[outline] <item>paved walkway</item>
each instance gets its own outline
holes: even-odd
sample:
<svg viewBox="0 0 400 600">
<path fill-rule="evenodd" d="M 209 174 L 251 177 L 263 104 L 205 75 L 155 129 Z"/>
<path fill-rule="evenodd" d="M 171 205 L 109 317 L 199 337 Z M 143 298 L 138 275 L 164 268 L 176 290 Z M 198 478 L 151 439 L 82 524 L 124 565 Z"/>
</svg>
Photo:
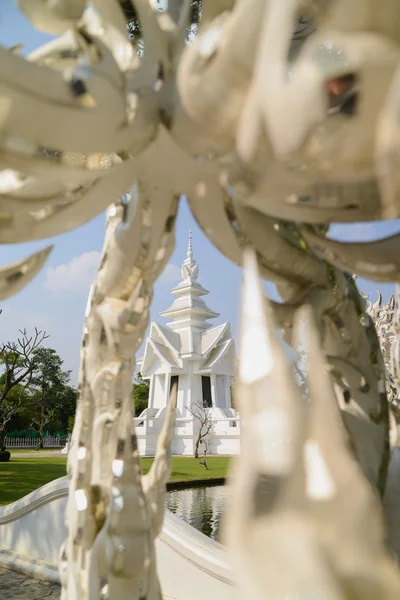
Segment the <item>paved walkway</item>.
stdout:
<svg viewBox="0 0 400 600">
<path fill-rule="evenodd" d="M 0 594 L 1 600 L 40 600 L 44 599 L 59 600 L 60 596 L 60 588 L 59 584 L 39 580 L 6 568 L 0 565 Z"/>
<path fill-rule="evenodd" d="M 56 458 L 58 457 L 62 457 L 66 458 L 68 456 L 65 454 L 61 454 L 61 449 L 59 450 L 43 450 L 33 451 L 19 452 L 15 452 L 12 456 L 16 458 L 47 458 L 52 457 Z M 12 454 L 12 449 L 10 451 Z"/>
</svg>

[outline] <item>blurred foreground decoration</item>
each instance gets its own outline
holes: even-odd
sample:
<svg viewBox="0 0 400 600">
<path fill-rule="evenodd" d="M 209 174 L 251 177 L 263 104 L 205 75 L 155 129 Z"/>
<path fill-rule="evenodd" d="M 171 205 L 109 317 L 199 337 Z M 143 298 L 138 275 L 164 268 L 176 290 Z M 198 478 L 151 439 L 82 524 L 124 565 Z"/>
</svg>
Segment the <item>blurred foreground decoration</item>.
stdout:
<svg viewBox="0 0 400 600">
<path fill-rule="evenodd" d="M 390 404 L 397 417 L 400 415 L 400 328 L 400 289 L 397 285 L 396 300 L 393 294 L 385 305 L 382 300 L 382 295 L 378 291 L 378 299 L 372 303 L 366 298 L 368 304 L 367 309 L 368 314 L 373 320 L 380 344 L 384 359 L 387 375 L 387 393 Z"/>
<path fill-rule="evenodd" d="M 68 462 L 70 491 L 67 515 L 68 537 L 61 553 L 62 599 L 160 599 L 154 542 L 162 527 L 164 485 L 170 469 L 169 446 L 174 424 L 174 389 L 152 471 L 142 477 L 133 422 L 131 390 L 135 354 L 146 330 L 153 283 L 169 259 L 174 243 L 174 226 L 180 195 L 187 195 L 194 216 L 210 240 L 231 260 L 244 266 L 241 354 L 237 390 L 242 420 L 242 451 L 231 478 L 234 489 L 226 530 L 241 596 L 255 599 L 320 598 L 327 600 L 396 599 L 400 593 L 400 578 L 387 547 L 381 501 L 385 497 L 391 453 L 385 361 L 373 323 L 351 273 L 381 281 L 400 281 L 399 236 L 362 244 L 345 244 L 326 238 L 331 222 L 354 222 L 396 218 L 400 215 L 398 129 L 400 12 L 395 0 L 383 0 L 377 9 L 375 0 L 203 0 L 198 36 L 187 45 L 191 1 L 170 0 L 167 13 L 151 0 L 132 1 L 142 38 L 140 53 L 129 36 L 125 4 L 114 0 L 19 0 L 18 4 L 38 29 L 61 36 L 22 59 L 15 49 L 0 49 L 0 243 L 15 243 L 46 238 L 76 228 L 109 207 L 103 257 L 88 302 L 81 353 L 80 394 Z M 294 347 L 303 322 L 307 323 L 305 338 L 309 366 L 309 402 L 301 399 L 274 331 L 278 325 Z M 3 275 L 3 298 L 17 291 L 40 267 L 47 251 Z M 283 301 L 279 304 L 263 300 L 259 277 L 276 283 Z M 397 346 L 392 373 L 398 373 Z"/>
</svg>

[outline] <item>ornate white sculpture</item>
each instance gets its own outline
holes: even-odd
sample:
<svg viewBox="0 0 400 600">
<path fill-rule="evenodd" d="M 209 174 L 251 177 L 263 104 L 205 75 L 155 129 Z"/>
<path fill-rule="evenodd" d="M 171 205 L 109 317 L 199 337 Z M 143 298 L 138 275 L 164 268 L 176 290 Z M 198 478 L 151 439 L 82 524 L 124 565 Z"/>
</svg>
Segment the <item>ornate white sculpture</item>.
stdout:
<svg viewBox="0 0 400 600">
<path fill-rule="evenodd" d="M 365 297 L 367 304 L 367 312 L 374 322 L 383 356 L 387 373 L 387 379 L 388 397 L 393 409 L 398 413 L 400 406 L 400 383 L 399 326 L 400 315 L 399 310 L 399 286 L 397 286 L 396 301 L 393 294 L 385 305 L 382 300 L 382 295 L 378 291 L 378 299 L 372 303 Z"/>
<path fill-rule="evenodd" d="M 242 300 L 241 352 L 237 389 L 242 418 L 246 425 L 243 429 L 241 456 L 236 467 L 225 535 L 233 556 L 241 596 L 261 599 L 266 597 L 277 598 L 314 598 L 330 600 L 378 598 L 395 599 L 400 592 L 400 577 L 385 548 L 385 533 L 378 499 L 374 496 L 355 459 L 348 433 L 343 425 L 320 341 L 320 335 L 310 306 L 302 306 L 296 318 L 295 327 L 304 329 L 306 350 L 309 361 L 309 402 L 304 403 L 276 334 L 270 305 L 265 307 L 254 254 L 247 250 Z M 286 569 L 283 577 L 282 564 Z"/>
<path fill-rule="evenodd" d="M 144 39 L 144 54 L 139 57 L 127 36 L 125 19 L 118 0 L 19 0 L 19 5 L 37 28 L 62 36 L 22 59 L 14 49 L 0 49 L 0 243 L 12 243 L 50 237 L 84 223 L 113 203 L 109 211 L 102 261 L 88 303 L 83 340 L 78 411 L 68 461 L 70 484 L 67 540 L 60 557 L 64 600 L 160 598 L 153 544 L 163 521 L 163 484 L 168 476 L 168 442 L 172 428 L 173 398 L 152 472 L 143 478 L 133 428 L 130 394 L 135 354 L 146 328 L 153 283 L 170 256 L 178 196 L 186 195 L 196 219 L 211 241 L 238 265 L 246 252 L 239 400 L 241 404 L 243 453 L 236 468 L 228 537 L 242 597 L 260 598 L 389 599 L 399 597 L 400 579 L 385 548 L 379 505 L 365 477 L 380 496 L 384 496 L 389 462 L 389 408 L 385 390 L 385 366 L 376 333 L 350 272 L 384 281 L 399 280 L 399 236 L 365 244 L 344 244 L 325 238 L 330 223 L 398 217 L 400 213 L 398 163 L 399 9 L 392 0 L 335 0 L 203 0 L 200 32 L 190 46 L 185 42 L 190 1 L 169 0 L 169 12 L 157 12 L 154 0 L 134 0 Z M 274 336 L 272 314 L 289 342 L 296 340 L 298 309 L 308 324 L 311 402 L 307 408 L 301 402 Z M 265 318 L 256 264 L 262 277 L 277 283 L 283 302 L 270 305 Z M 22 286 L 40 265 L 43 255 L 17 271 Z M 15 292 L 12 279 L 2 272 L 3 297 Z M 318 487 L 311 472 L 320 469 Z M 184 276 L 195 276 L 189 263 Z M 335 385 L 337 409 L 330 381 Z M 331 376 L 325 372 L 324 354 Z"/>
<path fill-rule="evenodd" d="M 67 521 L 69 537 L 61 552 L 63 598 L 100 597 L 104 580 L 110 597 L 122 595 L 158 597 L 153 541 L 160 531 L 163 511 L 163 490 L 170 473 L 169 444 L 174 427 L 176 388 L 170 400 L 163 431 L 159 437 L 156 458 L 148 475 L 141 477 L 140 460 L 133 423 L 134 416 L 131 390 L 135 364 L 134 356 L 146 328 L 153 281 L 162 269 L 171 249 L 172 228 L 166 226 L 177 204 L 173 202 L 155 210 L 151 198 L 140 196 L 139 186 L 134 185 L 129 204 L 109 208 L 103 259 L 90 295 L 85 323 L 77 412 L 68 460 L 70 487 Z"/>
</svg>

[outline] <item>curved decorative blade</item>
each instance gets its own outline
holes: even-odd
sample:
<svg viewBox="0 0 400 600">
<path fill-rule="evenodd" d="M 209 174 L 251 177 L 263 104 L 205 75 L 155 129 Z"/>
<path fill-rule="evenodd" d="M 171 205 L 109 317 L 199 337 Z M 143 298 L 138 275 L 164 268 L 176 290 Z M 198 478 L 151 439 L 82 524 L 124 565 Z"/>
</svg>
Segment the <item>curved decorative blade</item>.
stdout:
<svg viewBox="0 0 400 600">
<path fill-rule="evenodd" d="M 287 482 L 295 469 L 298 475 L 290 487 L 296 500 L 302 496 L 302 479 L 297 468 L 299 451 L 305 434 L 305 410 L 285 353 L 276 331 L 271 308 L 265 301 L 258 273 L 256 254 L 247 248 L 243 256 L 244 269 L 241 310 L 240 359 L 237 383 L 239 408 L 242 426 L 241 437 L 241 452 L 233 477 L 234 493 L 232 497 L 232 508 L 229 525 L 226 529 L 226 535 L 231 541 L 231 546 L 237 558 L 242 554 L 244 536 L 275 508 L 286 489 Z"/>
<path fill-rule="evenodd" d="M 175 422 L 175 412 L 177 401 L 178 384 L 175 381 L 172 385 L 169 401 L 162 429 L 157 441 L 156 455 L 148 473 L 142 477 L 142 486 L 150 508 L 150 517 L 151 527 L 154 538 L 160 534 L 163 522 L 164 512 L 164 499 L 166 488 L 166 484 L 170 476 L 172 467 L 171 450 L 171 444 L 174 436 Z"/>
<path fill-rule="evenodd" d="M 333 479 L 336 471 L 341 481 L 345 480 L 346 473 L 341 474 L 340 467 L 347 468 L 347 463 L 350 458 L 346 447 L 346 435 L 337 400 L 333 388 L 333 383 L 328 370 L 328 365 L 325 359 L 319 333 L 311 305 L 304 305 L 296 312 L 296 322 L 302 321 L 302 339 L 306 349 L 309 367 L 308 378 L 310 394 L 310 421 L 308 433 L 308 439 L 321 446 L 320 451 L 327 455 L 326 460 L 333 463 L 332 473 L 329 477 L 332 482 L 332 497 L 336 494 L 336 485 Z"/>
<path fill-rule="evenodd" d="M 103 177 L 92 183 L 84 189 L 76 191 L 76 197 L 68 202 L 68 195 L 60 196 L 58 205 L 53 202 L 41 210 L 31 213 L 26 209 L 22 214 L 10 215 L 5 219 L 0 218 L 0 243 L 13 243 L 37 240 L 56 235 L 73 229 L 87 222 L 99 214 L 109 205 L 128 190 L 133 180 L 131 163 L 124 163 L 117 166 L 115 170 Z"/>
<path fill-rule="evenodd" d="M 375 311 L 382 309 L 382 295 L 378 290 L 378 298 L 375 303 L 372 304 L 372 309 Z"/>
<path fill-rule="evenodd" d="M 76 22 L 80 19 L 84 10 L 86 4 L 86 0 L 62 0 L 57 2 L 46 0 L 17 0 L 17 4 L 20 9 L 37 29 L 48 33 L 57 35 L 75 26 Z"/>
<path fill-rule="evenodd" d="M 400 282 L 400 258 L 398 250 L 400 239 L 400 234 L 396 234 L 392 236 L 379 240 L 359 243 L 346 243 L 319 237 L 309 232 L 302 230 L 302 236 L 311 248 L 318 256 L 339 268 L 347 272 L 354 273 L 365 278 L 383 282 Z"/>
<path fill-rule="evenodd" d="M 264 214 L 250 207 L 244 207 L 233 201 L 226 212 L 233 228 L 240 242 L 247 237 L 257 252 L 259 266 L 265 270 L 267 279 L 281 283 L 289 282 L 299 285 L 307 285 L 311 283 L 317 285 L 326 283 L 325 270 L 318 259 L 298 248 L 285 237 L 285 228 L 282 222 L 278 223 Z"/>
<path fill-rule="evenodd" d="M 295 383 L 284 351 L 276 335 L 270 307 L 265 305 L 262 288 L 259 280 L 256 254 L 248 249 L 244 256 L 244 275 L 241 312 L 240 364 L 237 383 L 240 403 L 241 425 L 241 452 L 233 479 L 233 489 L 230 496 L 231 506 L 227 513 L 225 533 L 232 556 L 235 578 L 242 597 L 250 597 L 256 600 L 263 598 L 297 598 L 300 584 L 303 598 L 311 598 L 314 592 L 321 589 L 326 600 L 339 600 L 342 596 L 325 557 L 321 555 L 317 539 L 306 512 L 302 450 L 306 437 L 306 406 Z M 300 544 L 302 557 L 301 567 L 290 550 L 287 541 L 290 537 Z M 287 574 L 282 578 L 282 568 Z"/>
<path fill-rule="evenodd" d="M 307 481 L 307 494 L 316 529 L 322 548 L 331 559 L 334 571 L 353 593 L 355 598 L 366 598 L 362 590 L 374 590 L 373 597 L 391 600 L 400 596 L 400 577 L 387 552 L 383 516 L 378 500 L 350 449 L 338 404 L 327 368 L 317 326 L 310 306 L 305 305 L 297 313 L 304 323 L 305 342 L 309 365 L 309 387 L 310 391 L 309 432 L 305 450 Z M 364 432 L 366 440 L 369 434 L 367 428 Z"/>
<path fill-rule="evenodd" d="M 43 266 L 53 247 L 54 246 L 50 246 L 19 261 L 0 269 L 0 300 L 4 300 L 20 291 L 24 287 L 36 276 Z"/>
<path fill-rule="evenodd" d="M 204 232 L 227 257 L 236 264 L 241 265 L 243 248 L 247 245 L 252 245 L 257 252 L 261 278 L 283 285 L 307 285 L 311 283 L 324 284 L 326 280 L 325 268 L 316 257 L 306 253 L 288 241 L 282 232 L 284 227 L 259 210 L 244 206 L 238 202 L 232 201 L 219 190 L 210 189 L 210 194 L 218 194 L 218 201 L 208 204 L 204 202 L 204 198 L 194 190 L 194 193 L 188 195 L 189 204 L 195 218 Z"/>
<path fill-rule="evenodd" d="M 96 38 L 95 43 L 100 60 L 83 68 L 77 61 L 75 69 L 71 69 L 70 81 L 65 78 L 62 71 L 31 62 L 0 48 L 0 70 L 1 90 L 5 100 L 0 115 L 1 128 L 29 145 L 87 154 L 94 152 L 117 152 L 137 145 L 142 147 L 157 135 L 157 122 L 154 118 L 156 97 L 149 85 L 138 100 L 130 99 L 138 105 L 132 111 L 126 93 L 126 84 L 110 49 L 100 40 Z M 37 118 L 33 120 L 26 117 L 26 102 L 30 103 L 32 110 Z M 128 119 L 120 117 L 128 112 L 132 116 Z M 51 100 L 46 95 L 50 88 L 52 92 Z"/>
<path fill-rule="evenodd" d="M 398 120 L 400 80 L 400 69 L 397 67 L 393 80 L 380 114 L 380 120 L 375 143 L 376 171 L 382 199 L 383 213 L 382 218 L 389 220 L 398 217 L 399 191 L 400 187 L 399 174 L 399 133 Z"/>
</svg>

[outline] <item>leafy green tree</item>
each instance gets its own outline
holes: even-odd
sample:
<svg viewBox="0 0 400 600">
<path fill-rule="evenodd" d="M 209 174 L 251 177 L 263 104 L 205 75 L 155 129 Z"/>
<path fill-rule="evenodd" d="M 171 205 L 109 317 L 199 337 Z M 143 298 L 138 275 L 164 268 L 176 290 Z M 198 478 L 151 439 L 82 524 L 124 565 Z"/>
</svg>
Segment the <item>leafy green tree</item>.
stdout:
<svg viewBox="0 0 400 600">
<path fill-rule="evenodd" d="M 149 394 L 149 382 L 143 379 L 141 374 L 142 373 L 138 372 L 134 380 L 133 393 L 133 398 L 135 410 L 135 416 L 139 416 L 148 406 Z"/>
<path fill-rule="evenodd" d="M 68 396 L 70 402 L 72 397 L 69 384 L 70 376 L 71 371 L 65 371 L 62 369 L 63 361 L 54 349 L 48 348 L 38 348 L 35 352 L 36 369 L 31 381 L 32 394 L 36 401 L 34 405 L 34 410 L 31 419 L 31 426 L 35 428 L 39 436 L 38 448 L 43 448 L 44 442 L 44 432 L 46 427 L 50 427 L 54 428 L 62 426 L 60 415 L 64 409 L 63 404 Z M 65 423 L 68 427 L 68 414 L 65 417 Z"/>
<path fill-rule="evenodd" d="M 0 447 L 3 447 L 6 433 L 9 428 L 14 429 L 23 429 L 29 426 L 29 416 L 27 416 L 28 409 L 32 407 L 34 400 L 31 395 L 28 388 L 23 385 L 19 384 L 12 387 L 3 401 L 0 406 Z M 0 378 L 0 388 L 4 383 L 5 375 L 3 373 Z"/>
<path fill-rule="evenodd" d="M 75 423 L 75 411 L 74 414 L 69 417 L 68 420 L 67 431 L 70 433 L 72 433 Z"/>
<path fill-rule="evenodd" d="M 61 425 L 61 429 L 64 431 L 72 431 L 75 415 L 77 399 L 78 394 L 76 389 L 70 385 L 66 385 L 59 393 L 60 399 L 60 406 L 58 412 L 58 417 L 60 421 Z M 72 423 L 72 428 L 70 429 L 71 421 Z"/>
<path fill-rule="evenodd" d="M 49 337 L 45 331 L 41 331 L 35 328 L 34 333 L 30 337 L 25 329 L 20 331 L 20 336 L 16 342 L 5 342 L 0 347 L 0 365 L 2 368 L 2 373 L 0 377 L 0 448 L 4 445 L 5 434 L 7 426 L 13 417 L 25 407 L 34 404 L 35 400 L 30 393 L 29 388 L 37 368 L 35 352 L 39 350 L 43 341 Z"/>
<path fill-rule="evenodd" d="M 60 405 L 54 410 L 54 415 L 50 420 L 46 428 L 52 433 L 60 430 L 64 432 L 71 432 L 73 427 L 75 412 L 77 392 L 72 386 L 66 386 L 65 391 L 60 393 Z M 37 394 L 30 394 L 30 387 L 25 392 L 28 394 L 18 411 L 14 412 L 8 422 L 6 428 L 7 432 L 12 431 L 26 431 L 30 429 L 32 422 L 37 417 L 37 408 L 33 400 L 39 401 Z M 10 403 L 13 408 L 16 403 L 14 399 L 14 394 L 21 393 L 18 387 L 11 394 Z M 4 409 L 9 408 L 7 400 Z"/>
</svg>

